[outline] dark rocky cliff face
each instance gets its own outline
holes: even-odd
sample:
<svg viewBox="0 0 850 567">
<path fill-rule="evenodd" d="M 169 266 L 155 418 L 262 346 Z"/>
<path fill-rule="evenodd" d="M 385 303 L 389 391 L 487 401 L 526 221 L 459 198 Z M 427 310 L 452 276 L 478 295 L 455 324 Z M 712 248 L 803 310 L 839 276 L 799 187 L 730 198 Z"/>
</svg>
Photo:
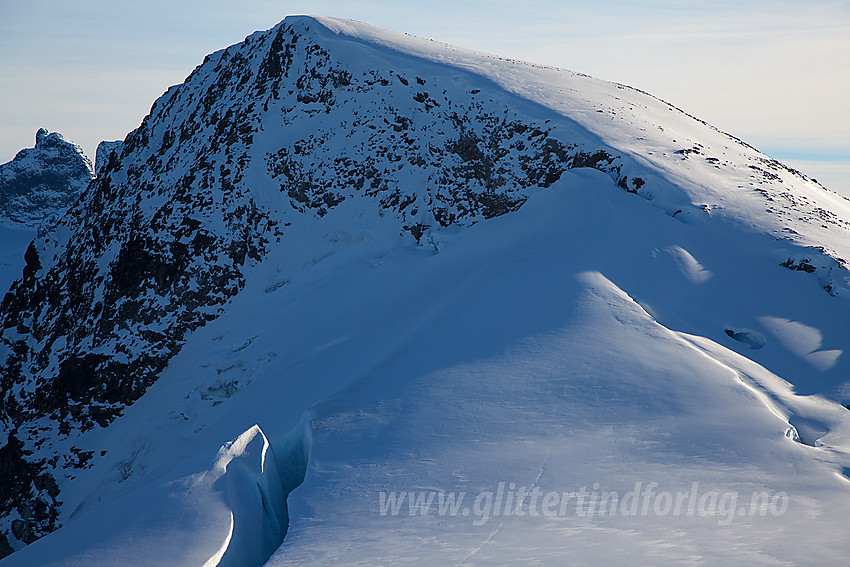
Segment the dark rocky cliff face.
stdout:
<svg viewBox="0 0 850 567">
<path fill-rule="evenodd" d="M 548 187 L 573 167 L 591 167 L 606 173 L 623 189 L 637 193 L 645 184 L 636 165 L 588 135 L 573 138 L 509 95 L 487 93 L 496 88 L 482 78 L 433 65 L 433 74 L 411 73 L 405 66 L 406 56 L 351 42 L 356 54 L 336 52 L 323 40 L 329 32 L 310 19 L 289 19 L 277 27 L 208 57 L 182 84 L 167 90 L 140 126 L 99 158 L 98 176 L 54 230 L 36 240 L 27 251 L 25 269 L 0 306 L 0 434 L 0 556 L 59 527 L 63 483 L 100 456 L 77 449 L 74 441 L 91 429 L 105 427 L 145 393 L 191 332 L 217 316 L 272 246 L 286 246 L 286 226 L 297 216 L 316 221 L 346 199 L 366 199 L 398 220 L 398 231 L 418 240 L 431 226 L 466 225 L 518 209 L 532 192 Z"/>
<path fill-rule="evenodd" d="M 93 176 L 91 163 L 79 147 L 67 141 L 57 132 L 50 133 L 42 128 L 37 132 L 35 147 L 21 150 L 12 161 L 0 165 L 0 217 L 35 228 L 45 229 L 55 223 L 78 198 L 90 182 Z"/>
</svg>

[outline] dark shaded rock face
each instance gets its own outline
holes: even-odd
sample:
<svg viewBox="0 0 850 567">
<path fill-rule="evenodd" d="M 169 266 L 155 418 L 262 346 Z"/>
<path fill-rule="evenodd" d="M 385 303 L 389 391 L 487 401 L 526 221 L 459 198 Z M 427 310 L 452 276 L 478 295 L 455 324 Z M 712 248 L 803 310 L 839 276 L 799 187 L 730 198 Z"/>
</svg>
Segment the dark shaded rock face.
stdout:
<svg viewBox="0 0 850 567">
<path fill-rule="evenodd" d="M 63 483 L 78 469 L 88 467 L 97 456 L 82 455 L 73 443 L 89 430 L 106 426 L 146 392 L 192 331 L 218 316 L 272 246 L 285 246 L 287 221 L 297 216 L 321 217 L 347 199 L 365 199 L 398 220 L 399 231 L 417 239 L 432 226 L 466 225 L 518 209 L 533 191 L 550 186 L 572 167 L 599 169 L 627 191 L 637 192 L 645 181 L 626 170 L 641 171 L 631 162 L 586 134 L 573 140 L 504 92 L 492 98 L 480 87 L 490 85 L 483 79 L 434 64 L 426 76 L 404 70 L 405 55 L 396 54 L 356 58 L 327 49 L 322 37 L 329 32 L 309 19 L 289 19 L 277 27 L 210 56 L 181 85 L 171 88 L 157 101 L 139 128 L 99 153 L 97 177 L 54 230 L 36 240 L 26 254 L 26 268 L 0 305 L 0 420 L 4 442 L 0 452 L 0 556 L 57 528 Z M 80 167 L 80 180 L 91 173 Z"/>
<path fill-rule="evenodd" d="M 68 142 L 58 133 L 50 133 L 42 128 L 36 133 L 36 147 L 21 150 L 13 160 L 0 166 L 0 217 L 35 228 L 46 228 L 53 225 L 80 196 L 92 179 L 92 165 L 79 146 Z"/>
<path fill-rule="evenodd" d="M 99 175 L 111 161 L 119 158 L 123 143 L 122 141 L 101 141 L 96 150 L 95 163 L 95 174 Z"/>
</svg>

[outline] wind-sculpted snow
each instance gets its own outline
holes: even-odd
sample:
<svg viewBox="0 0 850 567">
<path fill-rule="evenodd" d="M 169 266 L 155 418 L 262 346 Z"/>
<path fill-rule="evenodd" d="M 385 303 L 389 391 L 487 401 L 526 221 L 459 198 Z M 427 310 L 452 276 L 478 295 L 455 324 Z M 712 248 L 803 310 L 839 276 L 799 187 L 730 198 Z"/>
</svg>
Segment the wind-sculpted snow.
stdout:
<svg viewBox="0 0 850 567">
<path fill-rule="evenodd" d="M 38 238 L 26 251 L 23 271 L 0 307 L 0 416 L 5 444 L 0 450 L 0 553 L 9 553 L 66 524 L 72 534 L 103 506 L 112 506 L 176 467 L 177 459 L 261 422 L 239 439 L 249 465 L 234 459 L 230 500 L 192 556 L 255 564 L 271 554 L 286 530 L 281 500 L 305 476 L 308 448 L 267 452 L 267 440 L 295 425 L 291 421 L 315 405 L 338 408 L 338 395 L 405 380 L 403 373 L 370 386 L 370 377 L 392 358 L 413 349 L 406 371 L 420 376 L 424 358 L 450 365 L 474 360 L 461 345 L 441 356 L 416 351 L 416 342 L 444 332 L 431 318 L 441 316 L 454 326 L 477 325 L 454 294 L 479 298 L 464 282 L 477 281 L 488 311 L 482 321 L 517 341 L 552 329 L 535 312 L 583 313 L 583 301 L 568 293 L 563 305 L 546 274 L 550 263 L 564 268 L 568 283 L 579 273 L 617 274 L 646 309 L 634 320 L 632 299 L 615 309 L 619 322 L 661 335 L 647 356 L 662 356 L 674 328 L 745 350 L 772 370 L 786 369 L 806 392 L 840 392 L 845 364 L 837 315 L 847 310 L 830 302 L 846 292 L 847 205 L 811 181 L 645 93 L 579 75 L 485 56 L 337 20 L 296 17 L 211 55 L 181 84 L 167 89 L 140 126 L 121 141 L 100 144 L 96 178 L 54 230 Z M 766 321 L 800 321 L 822 334 L 817 376 L 808 374 L 813 358 L 772 339 L 751 354 L 747 340 Z M 525 266 L 522 279 L 508 296 L 500 286 L 514 264 Z M 275 456 L 285 478 L 258 480 Z M 540 221 L 556 242 L 527 235 Z M 813 425 L 797 438 L 830 438 Z M 481 346 L 474 332 L 465 336 L 471 353 Z M 150 490 L 169 503 L 168 490 L 154 483 Z M 501 233 L 491 223 L 516 217 Z M 578 322 L 574 335 L 599 331 Z M 181 477 L 203 470 L 195 459 Z M 453 269 L 434 270 L 447 254 Z M 663 333 L 648 318 L 664 319 Z M 750 298 L 761 285 L 773 291 Z M 457 242 L 468 254 L 451 255 Z M 256 502 L 271 502 L 260 516 Z M 526 304 L 528 318 L 512 306 Z M 332 411 L 321 419 L 344 419 Z M 832 421 L 805 415 L 813 423 Z"/>
<path fill-rule="evenodd" d="M 54 534 L 63 552 L 59 557 L 54 546 L 29 546 L 3 563 L 13 565 L 182 565 L 212 567 L 246 567 L 263 565 L 284 539 L 289 523 L 286 499 L 289 493 L 303 481 L 310 449 L 309 419 L 305 419 L 275 445 L 256 424 L 214 450 L 189 451 L 171 462 L 162 484 L 142 486 L 109 502 L 110 514 L 90 514 L 84 507 L 79 509 L 73 522 Z M 132 541 L 133 550 L 126 547 Z"/>
<path fill-rule="evenodd" d="M 242 434 L 236 439 L 221 448 L 217 461 L 211 472 L 211 479 L 202 478 L 199 482 L 216 484 L 218 477 L 225 481 L 228 505 L 231 510 L 231 527 L 221 547 L 204 565 L 212 567 L 241 567 L 264 564 L 284 539 L 289 523 L 286 502 L 287 495 L 302 482 L 306 470 L 310 442 L 309 419 L 304 419 L 291 434 L 287 443 L 277 449 L 283 449 L 283 461 L 277 462 L 273 448 L 261 429 L 256 425 Z"/>
<path fill-rule="evenodd" d="M 604 548 L 618 563 L 681 564 L 688 561 L 745 560 L 751 563 L 839 563 L 848 551 L 842 519 L 850 499 L 844 469 L 850 467 L 850 412 L 833 401 L 793 393 L 788 383 L 747 357 L 754 357 L 811 389 L 805 363 L 774 340 L 758 351 L 725 335 L 728 320 L 757 329 L 763 312 L 819 329 L 824 349 L 846 344 L 850 306 L 774 262 L 784 248 L 771 237 L 741 247 L 742 232 L 723 226 L 683 224 L 616 186 L 604 173 L 579 168 L 532 197 L 515 213 L 484 220 L 469 228 L 429 229 L 419 241 L 399 236 L 397 220 L 352 198 L 329 210 L 320 222 L 294 222 L 287 230 L 288 247 L 273 248 L 223 314 L 195 332 L 146 394 L 103 430 L 93 429 L 78 439 L 80 450 L 107 451 L 63 487 L 63 528 L 6 559 L 9 565 L 72 565 L 90 557 L 89 564 L 195 565 L 245 553 L 257 560 L 268 548 L 260 488 L 249 473 L 232 493 L 215 464 L 238 452 L 256 472 L 265 443 L 253 425 L 260 423 L 286 487 L 305 481 L 288 495 L 286 537 L 268 564 L 484 563 L 527 564 L 529 556 L 556 566 L 571 558 L 593 564 Z M 649 512 L 578 513 L 573 499 L 560 515 L 531 515 L 530 497 L 519 505 L 519 513 L 483 516 L 500 483 L 561 495 L 583 489 L 632 493 L 637 482 L 670 496 L 698 489 L 705 506 L 676 514 L 653 511 L 665 500 L 646 500 Z M 380 494 L 467 494 L 455 515 L 404 502 L 397 514 L 381 514 Z M 713 277 L 696 282 L 666 250 L 687 250 Z M 788 505 L 772 513 L 749 512 L 752 493 Z M 842 383 L 848 362 L 840 355 L 836 367 L 820 376 Z M 245 540 L 237 538 L 241 511 L 252 529 Z M 216 455 L 222 441 L 247 431 L 240 441 Z M 718 550 L 718 536 L 732 542 Z"/>
</svg>

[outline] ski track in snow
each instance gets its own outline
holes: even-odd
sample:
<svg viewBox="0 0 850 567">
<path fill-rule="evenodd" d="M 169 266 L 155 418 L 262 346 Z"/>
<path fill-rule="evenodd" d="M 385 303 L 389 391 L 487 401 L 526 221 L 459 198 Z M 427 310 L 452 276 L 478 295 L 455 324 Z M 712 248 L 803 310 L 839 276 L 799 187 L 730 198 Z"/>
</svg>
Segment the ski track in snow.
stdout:
<svg viewBox="0 0 850 567">
<path fill-rule="evenodd" d="M 471 553 L 460 562 L 462 564 L 468 563 L 472 558 L 480 552 L 497 536 L 504 526 L 505 522 L 501 521 L 495 530 L 491 532 L 485 541 Z M 535 479 L 530 485 L 532 490 L 539 485 L 540 478 L 543 476 L 545 469 L 551 455 L 551 451 L 549 451 L 546 456 Z"/>
</svg>

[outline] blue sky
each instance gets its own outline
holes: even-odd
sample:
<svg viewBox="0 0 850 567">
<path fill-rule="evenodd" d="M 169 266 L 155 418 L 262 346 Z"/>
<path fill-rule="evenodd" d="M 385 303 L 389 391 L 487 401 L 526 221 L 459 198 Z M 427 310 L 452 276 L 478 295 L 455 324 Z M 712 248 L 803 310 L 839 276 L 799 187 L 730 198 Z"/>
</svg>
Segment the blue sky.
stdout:
<svg viewBox="0 0 850 567">
<path fill-rule="evenodd" d="M 255 30 L 269 28 L 289 14 L 309 13 L 351 18 L 388 28 L 509 57 L 557 66 L 641 88 L 699 117 L 816 178 L 830 188 L 850 195 L 850 12 L 850 1 L 740 0 L 736 2 L 646 1 L 599 0 L 595 2 L 439 0 L 411 3 L 372 0 L 289 2 L 267 0 L 187 2 L 158 0 L 137 3 L 96 0 L 2 0 L 0 12 L 0 162 L 9 160 L 20 148 L 33 145 L 35 129 L 43 126 L 81 144 L 91 157 L 100 139 L 120 139 L 139 124 L 153 102 L 169 85 L 181 82 L 206 54 L 239 41 Z"/>
</svg>

